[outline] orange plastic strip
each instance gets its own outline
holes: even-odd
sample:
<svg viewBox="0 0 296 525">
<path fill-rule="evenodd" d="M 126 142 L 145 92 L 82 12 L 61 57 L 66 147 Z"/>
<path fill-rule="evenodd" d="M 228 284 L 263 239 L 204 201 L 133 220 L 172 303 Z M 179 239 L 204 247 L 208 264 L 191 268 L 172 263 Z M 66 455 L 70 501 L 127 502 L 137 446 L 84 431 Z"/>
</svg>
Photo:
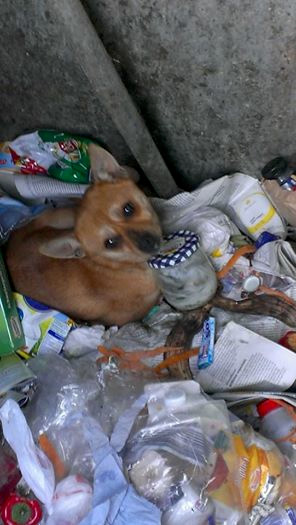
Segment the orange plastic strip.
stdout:
<svg viewBox="0 0 296 525">
<path fill-rule="evenodd" d="M 130 369 L 135 371 L 144 370 L 152 371 L 158 374 L 164 369 L 172 365 L 185 360 L 193 356 L 198 354 L 198 348 L 191 349 L 173 356 L 171 356 L 164 360 L 159 364 L 154 367 L 150 367 L 141 362 L 142 359 L 146 359 L 169 352 L 176 351 L 180 351 L 180 347 L 160 347 L 150 350 L 142 350 L 127 352 L 120 348 L 116 348 L 108 349 L 99 345 L 98 350 L 103 356 L 98 359 L 97 362 L 107 362 L 110 357 L 115 357 L 119 359 L 121 368 Z"/>
<path fill-rule="evenodd" d="M 253 246 L 247 245 L 240 247 L 234 254 L 224 267 L 218 272 L 217 273 L 217 278 L 220 279 L 224 278 L 233 266 L 235 265 L 239 258 L 245 255 L 254 253 L 257 249 Z"/>
<path fill-rule="evenodd" d="M 54 446 L 45 433 L 40 435 L 38 440 L 40 448 L 41 448 L 53 465 L 54 470 L 56 479 L 60 480 L 64 478 L 67 474 L 67 470 L 64 463 L 60 457 Z"/>
<path fill-rule="evenodd" d="M 188 359 L 198 354 L 199 349 L 197 348 L 193 348 L 193 349 L 183 352 L 179 354 L 168 357 L 155 367 L 154 366 L 154 371 L 157 373 L 163 369 Z"/>
</svg>

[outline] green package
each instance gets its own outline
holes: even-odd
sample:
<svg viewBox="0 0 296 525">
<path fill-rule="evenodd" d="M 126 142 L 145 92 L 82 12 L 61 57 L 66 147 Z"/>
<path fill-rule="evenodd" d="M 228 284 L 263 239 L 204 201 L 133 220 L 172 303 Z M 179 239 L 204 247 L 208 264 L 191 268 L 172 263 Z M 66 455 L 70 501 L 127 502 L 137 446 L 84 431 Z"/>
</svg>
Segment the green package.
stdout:
<svg viewBox="0 0 296 525">
<path fill-rule="evenodd" d="M 1 252 L 0 253 L 0 357 L 11 354 L 21 347 L 25 345 L 25 340 L 15 301 L 13 297 L 6 269 Z"/>
<path fill-rule="evenodd" d="M 48 175 L 64 182 L 84 184 L 88 184 L 90 180 L 90 160 L 88 152 L 88 148 L 90 143 L 100 144 L 92 139 L 78 135 L 52 130 L 37 130 L 32 133 L 21 135 L 12 141 L 0 143 L 0 170 L 8 171 L 15 174 L 19 173 L 33 175 Z"/>
<path fill-rule="evenodd" d="M 58 132 L 50 130 L 39 130 L 38 134 L 41 139 L 47 148 L 50 147 L 51 152 L 57 160 L 48 169 L 48 175 L 65 182 L 76 182 L 82 184 L 89 184 L 90 165 L 90 161 L 88 153 L 88 146 L 93 141 L 85 137 L 70 134 L 62 132 Z"/>
</svg>

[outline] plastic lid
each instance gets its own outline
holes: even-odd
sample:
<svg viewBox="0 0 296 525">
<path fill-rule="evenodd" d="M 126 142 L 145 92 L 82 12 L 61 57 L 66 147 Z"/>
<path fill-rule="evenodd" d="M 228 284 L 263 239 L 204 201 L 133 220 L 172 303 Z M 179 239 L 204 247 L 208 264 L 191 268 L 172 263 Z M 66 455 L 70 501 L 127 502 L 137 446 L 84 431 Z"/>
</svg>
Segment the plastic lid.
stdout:
<svg viewBox="0 0 296 525">
<path fill-rule="evenodd" d="M 149 260 L 149 266 L 156 269 L 171 267 L 183 262 L 193 255 L 193 253 L 198 249 L 199 237 L 194 233 L 187 230 L 181 230 L 163 238 L 162 248 L 159 254 Z"/>
<path fill-rule="evenodd" d="M 261 281 L 259 277 L 256 275 L 249 275 L 243 282 L 243 289 L 248 292 L 253 292 L 257 290 L 260 286 L 261 285 Z"/>
<path fill-rule="evenodd" d="M 180 388 L 173 388 L 175 389 L 170 389 L 167 393 L 164 399 L 164 403 L 167 408 L 174 408 L 178 407 L 186 402 L 186 394 L 184 390 Z"/>
<path fill-rule="evenodd" d="M 287 169 L 288 164 L 286 160 L 282 157 L 277 157 L 268 162 L 264 167 L 261 172 L 263 177 L 270 180 L 275 179 L 282 173 Z"/>
<path fill-rule="evenodd" d="M 269 413 L 276 409 L 281 408 L 281 405 L 275 401 L 271 400 L 264 400 L 257 405 L 257 410 L 260 417 L 262 418 Z"/>
</svg>

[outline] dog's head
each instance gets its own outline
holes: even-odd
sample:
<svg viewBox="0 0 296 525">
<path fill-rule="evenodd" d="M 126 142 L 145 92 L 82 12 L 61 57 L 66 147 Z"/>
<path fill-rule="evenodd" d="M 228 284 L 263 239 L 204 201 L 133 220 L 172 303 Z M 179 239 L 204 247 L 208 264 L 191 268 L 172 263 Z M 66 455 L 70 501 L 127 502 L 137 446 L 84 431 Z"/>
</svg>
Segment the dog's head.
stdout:
<svg viewBox="0 0 296 525">
<path fill-rule="evenodd" d="M 91 144 L 89 148 L 91 163 L 91 175 L 93 183 L 84 196 L 75 214 L 73 212 L 73 230 L 59 235 L 56 239 L 52 240 L 39 250 L 44 254 L 52 257 L 65 258 L 77 258 L 87 256 L 93 259 L 106 259 L 110 261 L 127 262 L 140 262 L 145 261 L 160 248 L 161 230 L 158 219 L 147 198 L 134 182 L 135 172 L 119 165 L 112 155 L 98 146 Z"/>
</svg>

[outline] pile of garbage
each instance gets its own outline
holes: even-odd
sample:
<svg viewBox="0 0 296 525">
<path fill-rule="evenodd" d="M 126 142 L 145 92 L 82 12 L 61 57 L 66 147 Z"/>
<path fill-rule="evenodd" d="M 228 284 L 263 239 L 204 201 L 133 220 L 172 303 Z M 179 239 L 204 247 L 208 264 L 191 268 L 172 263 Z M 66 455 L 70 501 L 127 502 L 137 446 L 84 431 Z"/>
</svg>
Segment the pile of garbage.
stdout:
<svg viewBox="0 0 296 525">
<path fill-rule="evenodd" d="M 262 179 L 238 173 L 207 181 L 192 192 L 182 192 L 169 200 L 152 198 L 151 202 L 160 219 L 163 232 L 163 241 L 159 254 L 149 261 L 162 290 L 162 298 L 142 321 L 129 323 L 123 326 L 79 325 L 66 315 L 12 290 L 3 259 L 0 253 L 0 417 L 2 428 L 0 491 L 0 517 L 4 525 L 112 525 L 244 525 L 296 525 L 296 192 L 296 176 L 284 158 L 276 158 L 262 169 Z M 0 242 L 4 244 L 13 230 L 31 220 L 45 209 L 63 206 L 81 198 L 90 184 L 89 139 L 42 129 L 0 145 Z M 181 357 L 166 357 L 165 347 L 169 334 L 186 313 L 206 309 L 202 325 Z M 182 381 L 170 376 L 171 366 L 181 359 L 187 362 L 190 378 Z"/>
</svg>

